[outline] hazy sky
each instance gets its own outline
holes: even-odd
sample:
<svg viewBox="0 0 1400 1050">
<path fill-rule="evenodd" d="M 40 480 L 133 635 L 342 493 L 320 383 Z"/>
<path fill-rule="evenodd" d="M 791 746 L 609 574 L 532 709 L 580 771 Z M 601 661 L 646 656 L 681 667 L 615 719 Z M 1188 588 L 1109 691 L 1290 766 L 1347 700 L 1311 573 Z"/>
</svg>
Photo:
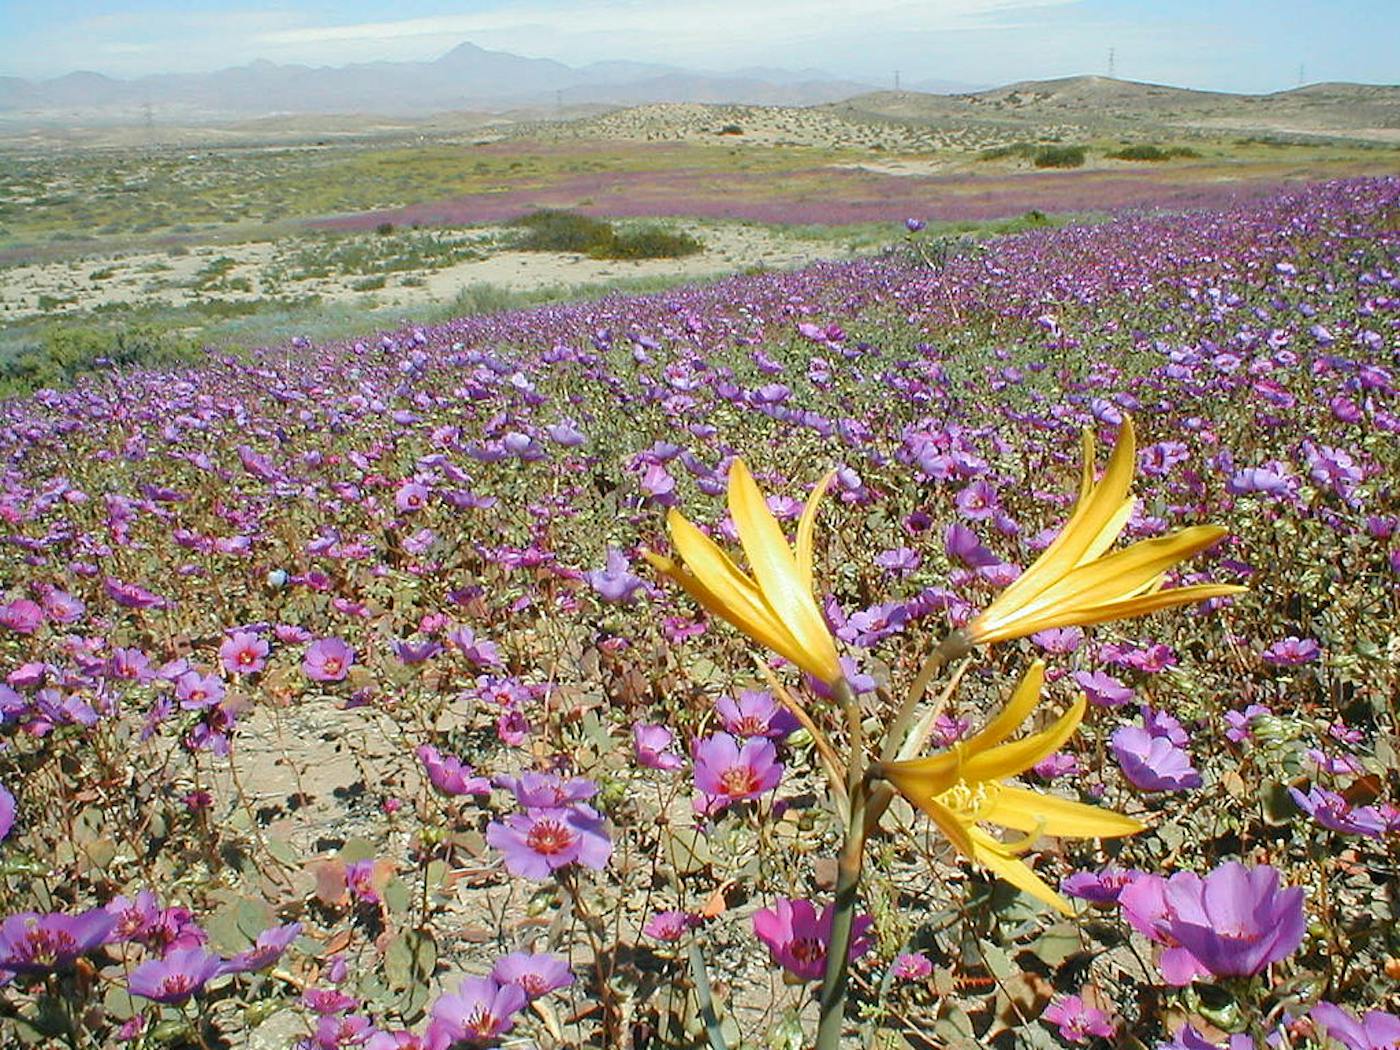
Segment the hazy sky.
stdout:
<svg viewBox="0 0 1400 1050">
<path fill-rule="evenodd" d="M 1107 72 L 1112 47 L 1118 77 L 1222 90 L 1269 91 L 1296 86 L 1301 68 L 1306 81 L 1341 80 L 1400 84 L 1400 26 L 1395 0 L 899 0 L 463 0 L 453 3 L 436 0 L 290 0 L 276 5 L 255 0 L 0 0 L 0 74 L 41 78 L 81 69 L 127 77 L 153 72 L 204 71 L 258 59 L 324 65 L 373 60 L 429 60 L 466 39 L 482 47 L 577 64 L 624 58 L 724 71 L 754 65 L 807 68 L 889 84 L 898 69 L 905 85 L 934 78 L 990 85 L 1024 79 Z"/>
</svg>

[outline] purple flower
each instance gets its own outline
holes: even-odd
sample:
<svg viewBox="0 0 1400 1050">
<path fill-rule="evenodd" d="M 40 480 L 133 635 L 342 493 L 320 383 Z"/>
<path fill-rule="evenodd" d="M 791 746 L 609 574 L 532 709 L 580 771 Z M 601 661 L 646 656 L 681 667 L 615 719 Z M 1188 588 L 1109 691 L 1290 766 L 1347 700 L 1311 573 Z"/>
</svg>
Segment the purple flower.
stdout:
<svg viewBox="0 0 1400 1050">
<path fill-rule="evenodd" d="M 43 973 L 66 968 L 80 956 L 106 943 L 116 923 L 116 917 L 103 908 L 94 908 L 75 916 L 59 913 L 40 914 L 31 912 L 20 913 L 7 917 L 0 925 L 0 970 L 18 973 Z"/>
<path fill-rule="evenodd" d="M 509 816 L 502 822 L 492 822 L 487 826 L 486 841 L 504 854 L 506 868 L 511 875 L 530 879 L 543 879 L 559 868 L 575 863 L 597 870 L 605 867 L 611 855 L 612 845 L 604 829 L 602 818 L 580 807 L 535 810 Z"/>
<path fill-rule="evenodd" d="M 500 985 L 513 984 L 519 986 L 531 1001 L 554 990 L 573 984 L 574 977 L 566 960 L 550 954 L 521 952 L 515 952 L 498 959 L 491 972 L 491 977 Z"/>
<path fill-rule="evenodd" d="M 1208 975 L 1210 971 L 1184 946 L 1178 941 L 1172 930 L 1173 914 L 1167 900 L 1167 880 L 1158 875 L 1144 874 L 1134 879 L 1119 892 L 1118 900 L 1123 916 L 1132 927 L 1149 940 L 1164 947 L 1157 962 L 1164 979 L 1170 985 L 1180 987 L 1190 984 L 1195 978 Z"/>
<path fill-rule="evenodd" d="M 979 521 L 993 517 L 999 509 L 997 489 L 985 479 L 976 479 L 958 493 L 955 501 L 960 515 L 967 520 Z"/>
<path fill-rule="evenodd" d="M 420 510 L 425 506 L 429 496 L 429 489 L 419 482 L 407 481 L 400 486 L 395 494 L 395 506 L 402 514 Z"/>
<path fill-rule="evenodd" d="M 0 626 L 20 634 L 32 634 L 44 621 L 44 611 L 36 602 L 21 598 L 0 606 Z"/>
<path fill-rule="evenodd" d="M 16 815 L 17 805 L 15 797 L 4 785 L 0 783 L 0 841 L 8 836 L 13 827 Z"/>
<path fill-rule="evenodd" d="M 434 1002 L 426 1032 L 426 1039 L 429 1050 L 448 1050 L 460 1042 L 478 1045 L 493 1041 L 513 1028 L 515 1014 L 524 1009 L 528 1001 L 525 991 L 517 984 L 499 984 L 490 977 L 469 977 L 460 982 L 457 994 L 444 994 Z"/>
<path fill-rule="evenodd" d="M 1400 1017 L 1378 1010 L 1369 1011 L 1359 1019 L 1349 1012 L 1334 1004 L 1324 1001 L 1315 1005 L 1308 1015 L 1315 1025 L 1329 1039 L 1341 1044 L 1348 1050 L 1391 1050 L 1400 1045 Z"/>
<path fill-rule="evenodd" d="M 323 682 L 339 681 L 345 679 L 349 669 L 355 660 L 354 650 L 341 638 L 331 637 L 321 639 L 311 644 L 304 655 L 302 664 L 304 673 L 312 680 Z"/>
<path fill-rule="evenodd" d="M 1345 834 L 1355 834 L 1373 838 L 1381 838 L 1388 830 L 1388 822 L 1383 814 L 1373 806 L 1354 807 L 1340 794 L 1315 785 L 1306 793 L 1294 787 L 1289 787 L 1289 792 L 1296 805 L 1324 827 Z"/>
<path fill-rule="evenodd" d="M 1306 926 L 1301 887 L 1279 888 L 1279 872 L 1268 864 L 1249 869 L 1236 862 L 1227 862 L 1202 879 L 1192 873 L 1177 873 L 1166 883 L 1165 898 L 1170 914 L 1169 933 L 1211 973 L 1221 977 L 1253 976 L 1272 964 L 1289 956 L 1301 945 Z"/>
<path fill-rule="evenodd" d="M 1090 703 L 1100 706 L 1119 706 L 1131 702 L 1135 695 L 1133 690 L 1119 679 L 1102 671 L 1077 671 L 1071 676 L 1073 680 L 1085 694 Z"/>
<path fill-rule="evenodd" d="M 587 581 L 606 602 L 625 604 L 631 602 L 637 591 L 644 586 L 644 581 L 630 572 L 628 559 L 622 551 L 614 547 L 609 547 L 604 568 L 591 570 L 584 574 Z"/>
<path fill-rule="evenodd" d="M 771 739 L 782 739 L 799 727 L 797 719 L 765 690 L 742 690 L 736 699 L 728 696 L 721 697 L 715 704 L 715 710 L 727 732 L 742 738 L 763 737 Z"/>
<path fill-rule="evenodd" d="M 677 770 L 685 764 L 682 757 L 668 750 L 674 739 L 674 735 L 664 725 L 636 723 L 633 728 L 634 750 L 638 764 L 646 768 L 661 770 Z"/>
<path fill-rule="evenodd" d="M 265 666 L 269 650 L 268 643 L 256 634 L 243 631 L 233 631 L 220 646 L 220 657 L 223 667 L 231 674 L 245 675 L 261 671 Z"/>
<path fill-rule="evenodd" d="M 263 969 L 275 963 L 302 931 L 302 923 L 293 922 L 262 931 L 257 937 L 253 947 L 237 954 L 226 961 L 222 967 L 222 973 L 245 973 Z"/>
<path fill-rule="evenodd" d="M 1295 636 L 1291 636 L 1273 644 L 1260 655 L 1265 662 L 1278 666 L 1295 666 L 1317 660 L 1321 654 L 1321 647 L 1314 639 L 1301 639 Z"/>
<path fill-rule="evenodd" d="M 643 933 L 651 938 L 666 942 L 674 942 L 679 940 L 692 928 L 698 924 L 698 918 L 690 913 L 677 910 L 668 910 L 655 913 L 648 919 L 643 928 Z"/>
<path fill-rule="evenodd" d="M 470 627 L 462 626 L 448 635 L 448 641 L 460 651 L 476 667 L 483 667 L 499 666 L 502 662 L 495 643 L 488 640 L 478 639 Z"/>
<path fill-rule="evenodd" d="M 945 551 L 950 559 L 961 563 L 972 570 L 999 564 L 1000 560 L 983 545 L 971 529 L 961 523 L 955 522 L 947 527 L 944 538 Z"/>
<path fill-rule="evenodd" d="M 895 979 L 906 981 L 921 981 L 926 980 L 932 975 L 933 967 L 931 960 L 922 953 L 914 952 L 898 955 L 892 964 L 891 971 Z"/>
<path fill-rule="evenodd" d="M 925 226 L 925 222 L 921 219 L 911 217 L 905 220 L 905 226 L 908 232 L 913 233 L 920 232 Z"/>
<path fill-rule="evenodd" d="M 778 899 L 772 908 L 759 910 L 752 916 L 755 935 L 768 947 L 773 961 L 801 980 L 810 981 L 821 979 L 824 973 L 833 917 L 833 906 L 829 904 L 818 919 L 812 902 L 805 900 Z M 874 921 L 868 916 L 857 916 L 853 921 L 849 958 L 852 962 L 866 952 L 872 944 L 867 934 Z"/>
<path fill-rule="evenodd" d="M 1201 787 L 1202 778 L 1192 765 L 1189 753 L 1177 746 L 1168 737 L 1152 735 L 1147 728 L 1136 726 L 1124 726 L 1115 731 L 1111 738 L 1112 750 L 1126 777 L 1135 787 L 1147 791 L 1177 791 Z"/>
<path fill-rule="evenodd" d="M 583 778 L 573 778 L 566 780 L 554 774 L 528 771 L 517 777 L 501 775 L 493 779 L 496 786 L 512 792 L 520 806 L 528 809 L 565 807 L 593 797 L 597 792 L 597 786 L 593 781 Z"/>
<path fill-rule="evenodd" d="M 875 564 L 889 572 L 901 577 L 906 576 L 918 569 L 921 559 L 917 551 L 911 548 L 901 546 L 883 551 L 876 555 L 874 559 Z"/>
<path fill-rule="evenodd" d="M 1225 719 L 1228 724 L 1225 735 L 1230 740 L 1237 743 L 1241 743 L 1250 738 L 1252 725 L 1256 718 L 1272 715 L 1271 709 L 1266 706 L 1258 704 L 1250 704 L 1242 711 L 1229 711 L 1225 713 Z"/>
<path fill-rule="evenodd" d="M 202 989 L 206 983 L 221 972 L 223 960 L 199 947 L 173 949 L 163 959 L 146 961 L 131 972 L 128 984 L 130 993 L 158 1002 L 176 1005 L 182 1004 Z"/>
<path fill-rule="evenodd" d="M 432 745 L 420 745 L 415 752 L 423 764 L 430 782 L 440 791 L 451 796 L 472 795 L 481 796 L 490 794 L 491 784 L 486 778 L 475 776 L 473 768 L 454 756 L 443 757 Z"/>
<path fill-rule="evenodd" d="M 1051 1003 L 1041 1015 L 1043 1021 L 1058 1026 L 1060 1037 L 1074 1043 L 1086 1043 L 1096 1037 L 1108 1039 L 1113 1037 L 1117 1027 L 1101 1009 L 1087 1005 L 1080 996 L 1072 995 Z"/>
<path fill-rule="evenodd" d="M 1097 904 L 1115 904 L 1123 890 L 1144 873 L 1129 869 L 1123 869 L 1110 865 L 1098 872 L 1079 872 L 1064 879 L 1061 883 L 1063 893 Z"/>
<path fill-rule="evenodd" d="M 1216 1044 L 1207 1039 L 1192 1026 L 1186 1023 L 1177 1031 L 1171 1042 L 1157 1044 L 1157 1050 L 1220 1050 Z M 1257 1050 L 1254 1040 L 1248 1033 L 1240 1033 L 1230 1036 L 1225 1045 L 1225 1050 Z"/>
<path fill-rule="evenodd" d="M 776 787 L 783 773 L 783 766 L 777 762 L 776 750 L 772 742 L 764 738 L 751 738 L 740 745 L 734 737 L 726 733 L 718 733 L 695 743 L 693 750 L 695 783 L 708 805 L 708 813 L 723 808 L 734 802 L 754 798 Z"/>
</svg>

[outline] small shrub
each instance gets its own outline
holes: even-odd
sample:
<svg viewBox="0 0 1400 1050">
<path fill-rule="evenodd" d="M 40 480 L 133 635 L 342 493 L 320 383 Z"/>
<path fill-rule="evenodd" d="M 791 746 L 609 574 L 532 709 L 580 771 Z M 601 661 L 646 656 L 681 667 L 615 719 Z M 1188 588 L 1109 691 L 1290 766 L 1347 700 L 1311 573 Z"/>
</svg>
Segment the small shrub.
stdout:
<svg viewBox="0 0 1400 1050">
<path fill-rule="evenodd" d="M 1075 168 L 1083 165 L 1086 155 L 1085 149 L 1080 146 L 1046 146 L 1037 150 L 1032 159 L 1034 165 L 1038 168 Z"/>
<path fill-rule="evenodd" d="M 1186 147 L 1175 147 L 1165 148 L 1151 144 L 1138 144 L 1125 147 L 1113 153 L 1106 154 L 1109 158 L 1130 161 L 1159 162 L 1181 157 L 1187 158 L 1200 156 L 1199 152 Z"/>
<path fill-rule="evenodd" d="M 393 234 L 395 228 L 392 222 L 382 222 L 375 227 L 375 233 L 381 236 L 387 236 Z"/>
<path fill-rule="evenodd" d="M 514 247 L 523 250 L 591 253 L 605 246 L 615 235 L 610 223 L 565 210 L 543 209 L 510 221 L 507 225 L 526 231 Z"/>
<path fill-rule="evenodd" d="M 739 124 L 731 123 L 723 126 L 720 130 L 719 134 L 724 135 L 741 135 L 745 133 L 743 129 Z"/>
<path fill-rule="evenodd" d="M 353 291 L 369 291 L 381 289 L 385 287 L 386 281 L 385 277 L 381 275 L 364 278 L 353 282 L 349 285 Z"/>
<path fill-rule="evenodd" d="M 672 232 L 662 227 L 652 225 L 617 235 L 592 253 L 595 257 L 604 258 L 630 259 L 671 258 L 687 256 L 701 252 L 704 247 L 703 243 L 688 234 Z"/>
</svg>

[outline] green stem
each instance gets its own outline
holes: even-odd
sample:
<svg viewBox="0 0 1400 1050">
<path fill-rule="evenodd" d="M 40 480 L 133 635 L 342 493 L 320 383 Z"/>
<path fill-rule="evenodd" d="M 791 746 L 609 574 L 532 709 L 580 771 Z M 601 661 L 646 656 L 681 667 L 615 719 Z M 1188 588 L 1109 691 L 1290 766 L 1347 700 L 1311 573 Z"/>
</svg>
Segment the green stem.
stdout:
<svg viewBox="0 0 1400 1050">
<path fill-rule="evenodd" d="M 929 684 L 940 669 L 951 660 L 958 659 L 971 651 L 972 645 L 962 631 L 955 631 L 942 639 L 925 660 L 891 725 L 882 747 L 880 756 L 881 760 L 887 762 L 895 759 L 903 742 L 913 723 L 919 705 Z"/>
<path fill-rule="evenodd" d="M 833 691 L 846 716 L 850 751 L 847 766 L 848 819 L 842 851 L 837 863 L 837 881 L 832 923 L 820 999 L 820 1017 L 816 1050 L 839 1050 L 847 998 L 849 950 L 864 852 L 865 834 L 865 769 L 866 761 L 862 712 L 859 701 L 849 683 L 843 679 L 836 683 Z"/>
</svg>

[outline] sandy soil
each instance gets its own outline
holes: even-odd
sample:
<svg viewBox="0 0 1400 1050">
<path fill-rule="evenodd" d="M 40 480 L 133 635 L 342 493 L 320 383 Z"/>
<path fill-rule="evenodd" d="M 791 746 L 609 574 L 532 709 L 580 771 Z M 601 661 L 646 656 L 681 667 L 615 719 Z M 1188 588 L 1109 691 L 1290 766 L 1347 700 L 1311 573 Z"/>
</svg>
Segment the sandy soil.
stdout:
<svg viewBox="0 0 1400 1050">
<path fill-rule="evenodd" d="M 387 273 L 383 289 L 357 291 L 354 285 L 367 279 L 365 273 L 275 281 L 270 271 L 283 258 L 318 242 L 309 240 L 204 246 L 183 254 L 149 251 L 0 268 L 0 320 L 18 321 L 42 313 L 56 315 L 105 305 L 156 302 L 176 307 L 203 297 L 239 301 L 281 296 L 295 298 L 314 295 L 331 302 L 358 302 L 368 306 L 410 306 L 449 301 L 466 286 L 485 283 L 516 291 L 555 286 L 594 285 L 633 278 L 716 275 L 758 265 L 779 269 L 848 254 L 839 243 L 792 239 L 761 227 L 743 224 L 678 224 L 674 227 L 695 234 L 707 248 L 693 257 L 634 261 L 598 260 L 577 254 L 501 250 L 493 246 L 502 231 L 483 227 L 471 238 L 485 257 L 445 267 Z M 221 258 L 233 261 L 216 280 L 201 282 L 199 275 Z"/>
</svg>

